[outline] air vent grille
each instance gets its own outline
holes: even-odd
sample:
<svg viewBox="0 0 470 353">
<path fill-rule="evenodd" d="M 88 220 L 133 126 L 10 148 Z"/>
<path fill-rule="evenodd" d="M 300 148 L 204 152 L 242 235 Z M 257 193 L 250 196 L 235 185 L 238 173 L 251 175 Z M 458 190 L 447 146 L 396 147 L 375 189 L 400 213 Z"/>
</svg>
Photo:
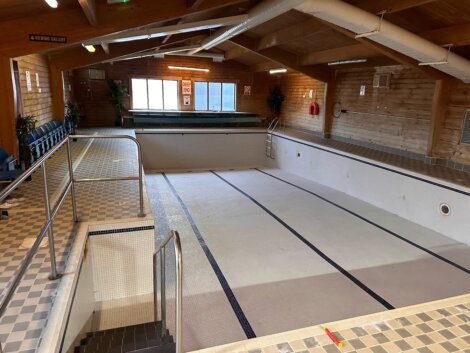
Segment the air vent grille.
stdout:
<svg viewBox="0 0 470 353">
<path fill-rule="evenodd" d="M 467 109 L 465 112 L 463 129 L 461 139 L 461 144 L 463 144 L 470 145 L 470 109 Z"/>
<path fill-rule="evenodd" d="M 376 74 L 374 75 L 373 86 L 375 88 L 389 88 L 390 80 L 390 74 L 388 73 L 386 74 Z"/>
</svg>

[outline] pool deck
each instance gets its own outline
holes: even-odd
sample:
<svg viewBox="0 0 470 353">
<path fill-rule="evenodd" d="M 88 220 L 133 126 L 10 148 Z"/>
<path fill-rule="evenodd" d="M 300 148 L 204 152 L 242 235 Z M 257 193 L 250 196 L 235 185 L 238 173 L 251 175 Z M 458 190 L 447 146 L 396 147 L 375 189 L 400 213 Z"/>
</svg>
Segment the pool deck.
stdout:
<svg viewBox="0 0 470 353">
<path fill-rule="evenodd" d="M 35 352 L 41 340 L 53 306 L 58 295 L 58 290 L 64 278 L 52 282 L 47 278 L 50 273 L 49 253 L 45 241 L 34 258 L 0 322 L 0 340 L 3 346 L 3 352 Z M 79 223 L 73 223 L 70 194 L 66 199 L 53 224 L 54 230 L 56 254 L 59 272 L 64 272 L 80 223 L 96 223 L 113 221 L 153 220 L 152 212 L 146 197 L 144 205 L 146 218 L 137 218 L 139 207 L 137 181 L 113 181 L 104 183 L 84 183 L 76 185 L 77 204 Z M 41 170 L 37 170 L 33 175 L 31 181 L 23 184 L 12 194 L 12 198 L 18 200 L 19 205 L 9 209 L 9 219 L 0 221 L 0 248 L 1 252 L 0 265 L 0 292 L 2 297 L 28 250 L 21 246 L 26 241 L 35 240 L 45 221 Z M 80 140 L 71 143 L 75 177 L 83 178 L 137 175 L 138 168 L 135 155 L 136 150 L 131 141 L 105 140 Z M 68 180 L 68 169 L 65 146 L 56 152 L 46 163 L 51 206 L 55 204 L 64 185 Z M 135 136 L 133 130 L 115 129 L 97 129 L 79 132 L 86 134 L 118 134 Z M 96 155 L 101 156 L 97 161 L 93 160 Z"/>
</svg>

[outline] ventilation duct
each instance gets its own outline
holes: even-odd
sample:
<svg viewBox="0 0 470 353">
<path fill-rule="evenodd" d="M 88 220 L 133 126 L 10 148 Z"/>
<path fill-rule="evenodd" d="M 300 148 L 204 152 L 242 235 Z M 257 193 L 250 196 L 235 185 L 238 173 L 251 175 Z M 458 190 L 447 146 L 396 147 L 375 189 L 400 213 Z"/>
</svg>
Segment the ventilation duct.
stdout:
<svg viewBox="0 0 470 353">
<path fill-rule="evenodd" d="M 247 19 L 236 25 L 232 26 L 227 29 L 220 30 L 201 43 L 201 47 L 195 50 L 191 51 L 191 55 L 205 49 L 209 49 L 242 33 L 253 28 L 278 16 L 290 10 L 306 0 L 267 0 L 259 4 L 249 11 Z"/>
<path fill-rule="evenodd" d="M 458 78 L 466 83 L 470 83 L 470 61 L 452 52 L 402 28 L 381 19 L 375 15 L 339 0 L 308 0 L 295 7 L 297 10 L 314 16 L 328 22 L 349 30 L 359 35 L 365 36 L 369 39 L 403 54 L 416 60 L 420 63 L 424 63 L 451 76 Z"/>
</svg>

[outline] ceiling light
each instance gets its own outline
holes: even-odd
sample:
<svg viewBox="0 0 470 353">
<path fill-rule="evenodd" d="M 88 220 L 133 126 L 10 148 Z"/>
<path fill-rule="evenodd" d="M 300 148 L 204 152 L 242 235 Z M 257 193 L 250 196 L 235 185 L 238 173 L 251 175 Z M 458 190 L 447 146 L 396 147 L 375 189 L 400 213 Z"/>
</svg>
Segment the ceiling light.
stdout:
<svg viewBox="0 0 470 353">
<path fill-rule="evenodd" d="M 198 68 L 188 67 L 172 66 L 168 66 L 169 69 L 186 70 L 197 71 L 208 72 L 211 70 L 204 68 Z"/>
<path fill-rule="evenodd" d="M 288 70 L 284 68 L 280 68 L 278 69 L 273 69 L 269 70 L 269 73 L 272 74 L 286 73 L 287 71 Z"/>
<path fill-rule="evenodd" d="M 48 5 L 53 8 L 57 8 L 58 7 L 58 3 L 57 0 L 45 0 Z"/>
<path fill-rule="evenodd" d="M 338 65 L 349 64 L 358 63 L 362 63 L 367 62 L 367 59 L 354 59 L 352 60 L 342 60 L 331 62 L 328 63 L 329 66 Z"/>
<path fill-rule="evenodd" d="M 96 50 L 96 48 L 92 45 L 83 45 L 86 50 L 91 53 L 94 53 Z"/>
</svg>

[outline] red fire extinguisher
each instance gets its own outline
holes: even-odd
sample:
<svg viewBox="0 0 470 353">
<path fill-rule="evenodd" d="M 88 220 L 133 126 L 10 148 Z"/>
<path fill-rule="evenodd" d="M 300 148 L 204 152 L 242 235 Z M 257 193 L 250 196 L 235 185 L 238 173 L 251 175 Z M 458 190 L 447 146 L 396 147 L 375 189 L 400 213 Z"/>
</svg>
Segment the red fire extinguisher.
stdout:
<svg viewBox="0 0 470 353">
<path fill-rule="evenodd" d="M 318 104 L 316 101 L 316 91 L 315 89 L 314 97 L 309 106 L 309 114 L 313 116 L 319 115 L 320 109 Z"/>
</svg>

